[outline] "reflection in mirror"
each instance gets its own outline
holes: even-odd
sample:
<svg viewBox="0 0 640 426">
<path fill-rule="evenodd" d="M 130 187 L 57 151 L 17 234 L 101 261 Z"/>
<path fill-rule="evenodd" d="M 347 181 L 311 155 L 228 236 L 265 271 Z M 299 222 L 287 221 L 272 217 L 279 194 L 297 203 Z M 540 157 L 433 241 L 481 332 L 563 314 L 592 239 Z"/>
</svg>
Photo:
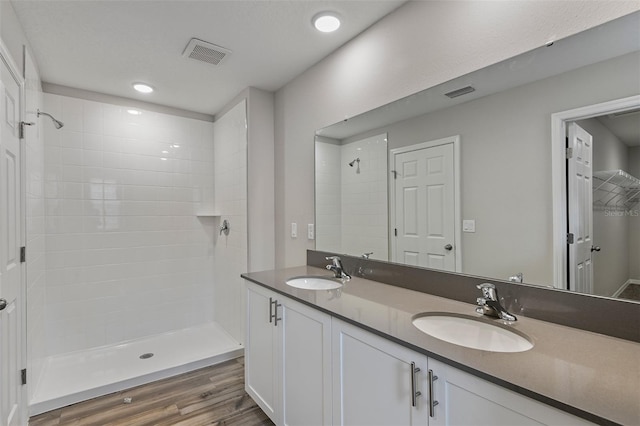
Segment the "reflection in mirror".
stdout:
<svg viewBox="0 0 640 426">
<path fill-rule="evenodd" d="M 442 242 L 453 246 L 446 254 L 461 258 L 461 273 L 589 292 L 603 296 L 632 297 L 634 280 L 640 280 L 640 269 L 632 259 L 640 258 L 640 215 L 634 215 L 640 208 L 636 203 L 583 210 L 582 214 L 592 217 L 593 231 L 585 237 L 585 263 L 573 257 L 570 244 L 557 249 L 554 240 L 556 231 L 564 238 L 569 231 L 569 212 L 565 213 L 563 229 L 555 231 L 554 212 L 560 203 L 554 200 L 553 185 L 563 185 L 565 212 L 569 190 L 566 182 L 556 183 L 552 178 L 552 168 L 558 148 L 552 145 L 552 114 L 640 95 L 640 13 L 635 13 L 458 78 L 316 132 L 316 249 L 358 255 L 374 251 L 372 258 L 403 262 L 404 256 L 393 257 L 395 230 L 402 228 L 402 214 L 381 223 L 366 216 L 373 209 L 364 205 L 370 198 L 345 196 L 337 185 L 329 189 L 331 177 L 355 171 L 347 164 L 360 156 L 354 152 L 340 157 L 340 171 L 323 169 L 322 145 L 329 141 L 337 152 L 352 143 L 385 134 L 389 151 L 457 136 L 460 145 L 459 198 L 457 209 L 461 211 L 454 240 Z M 599 117 L 596 113 L 577 123 L 592 135 L 593 167 L 588 193 L 593 201 L 582 198 L 582 206 L 603 203 L 599 194 L 607 188 L 597 188 L 600 172 L 620 171 L 640 178 L 640 114 L 627 108 L 623 115 Z M 395 164 L 379 163 L 381 180 L 377 184 L 386 194 L 393 182 Z M 573 284 L 585 266 L 592 265 L 592 279 Z M 355 214 L 347 219 L 335 216 L 345 208 L 345 202 L 353 204 L 347 209 Z M 364 236 L 388 236 L 384 243 L 363 241 Z M 563 259 L 564 273 L 557 273 L 556 258 Z M 388 196 L 388 211 L 397 209 L 392 198 Z M 429 218 L 422 217 L 422 227 L 429 227 Z M 415 261 L 420 266 L 434 267 L 425 261 Z M 562 158 L 562 170 L 568 167 Z M 353 233 L 351 225 L 360 227 Z M 571 262 L 578 265 L 572 272 Z"/>
<path fill-rule="evenodd" d="M 316 237 L 316 244 L 325 250 L 355 254 L 372 259 L 388 260 L 388 250 L 387 227 L 388 223 L 387 178 L 387 134 L 380 134 L 361 139 L 340 141 L 335 139 L 317 136 L 315 148 L 316 174 L 316 227 L 325 230 Z"/>
</svg>

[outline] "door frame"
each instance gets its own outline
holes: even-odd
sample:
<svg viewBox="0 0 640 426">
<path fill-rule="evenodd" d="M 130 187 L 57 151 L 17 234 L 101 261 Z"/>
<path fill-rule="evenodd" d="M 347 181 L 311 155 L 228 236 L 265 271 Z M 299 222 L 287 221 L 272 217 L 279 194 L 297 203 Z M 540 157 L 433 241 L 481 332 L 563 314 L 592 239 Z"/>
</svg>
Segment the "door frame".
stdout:
<svg viewBox="0 0 640 426">
<path fill-rule="evenodd" d="M 21 262 L 20 269 L 20 299 L 19 308 L 21 311 L 19 317 L 19 339 L 20 343 L 19 354 L 19 363 L 22 369 L 27 369 L 27 315 L 26 311 L 27 307 L 26 297 L 27 293 L 26 288 L 26 262 Z M 18 122 L 22 123 L 25 116 L 25 82 L 21 71 L 3 40 L 0 38 L 0 59 L 7 67 L 13 78 L 19 86 L 19 103 L 20 101 Z M 20 178 L 19 189 L 21 214 L 20 221 L 20 247 L 26 247 L 26 148 L 24 138 L 19 138 L 20 168 Z M 28 394 L 26 385 L 22 385 L 19 391 L 20 397 L 20 418 L 25 421 L 28 419 Z"/>
<path fill-rule="evenodd" d="M 640 95 L 632 96 L 595 104 L 551 114 L 552 194 L 552 233 L 553 255 L 553 287 L 568 291 L 567 280 L 568 261 L 566 236 L 567 228 L 567 210 L 566 201 L 567 197 L 566 180 L 566 139 L 567 123 L 569 122 L 591 118 L 598 116 L 620 112 L 640 107 Z"/>
<path fill-rule="evenodd" d="M 461 178 L 460 155 L 460 135 L 452 136 L 389 150 L 389 163 L 388 170 L 390 171 L 388 180 L 389 194 L 389 233 L 389 252 L 391 257 L 391 261 L 395 262 L 396 257 L 395 238 L 394 231 L 396 220 L 395 208 L 396 200 L 394 170 L 395 172 L 395 161 L 396 155 L 418 150 L 430 148 L 448 144 L 453 144 L 454 156 L 454 218 L 455 270 L 454 272 L 462 272 L 461 218 Z"/>
</svg>

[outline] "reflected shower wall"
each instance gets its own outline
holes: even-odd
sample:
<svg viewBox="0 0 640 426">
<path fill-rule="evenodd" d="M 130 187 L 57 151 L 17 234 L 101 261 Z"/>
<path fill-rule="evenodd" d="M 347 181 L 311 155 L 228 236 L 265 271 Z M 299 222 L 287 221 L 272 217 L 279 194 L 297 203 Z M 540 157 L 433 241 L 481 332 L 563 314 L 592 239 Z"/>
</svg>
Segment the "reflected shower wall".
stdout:
<svg viewBox="0 0 640 426">
<path fill-rule="evenodd" d="M 387 180 L 387 134 L 381 134 L 340 145 L 339 141 L 317 136 L 316 145 L 316 177 L 317 235 L 316 248 L 320 250 L 357 254 L 373 253 L 369 256 L 373 259 L 388 260 L 388 214 L 387 199 L 388 195 Z"/>
</svg>

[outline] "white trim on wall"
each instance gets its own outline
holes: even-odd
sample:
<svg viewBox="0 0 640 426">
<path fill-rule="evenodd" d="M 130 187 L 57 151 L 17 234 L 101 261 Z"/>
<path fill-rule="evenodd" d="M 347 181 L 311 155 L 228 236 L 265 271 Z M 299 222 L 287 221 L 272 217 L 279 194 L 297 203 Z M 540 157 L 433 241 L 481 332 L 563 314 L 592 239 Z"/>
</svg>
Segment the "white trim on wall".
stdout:
<svg viewBox="0 0 640 426">
<path fill-rule="evenodd" d="M 394 224 L 396 223 L 394 202 L 395 198 L 395 186 L 392 178 L 395 162 L 396 155 L 416 150 L 424 149 L 453 143 L 454 155 L 454 229 L 455 259 L 456 263 L 455 272 L 462 272 L 462 250 L 461 235 L 462 231 L 461 220 L 461 178 L 460 155 L 460 135 L 454 135 L 449 137 L 393 149 L 390 149 L 388 159 L 389 181 L 388 185 L 389 191 L 389 250 L 391 261 L 395 261 L 396 257 L 394 238 Z"/>
<path fill-rule="evenodd" d="M 567 270 L 566 235 L 567 230 L 566 219 L 567 215 L 566 198 L 566 124 L 570 122 L 623 111 L 640 107 L 640 94 L 629 97 L 605 102 L 551 114 L 552 188 L 552 216 L 553 265 L 554 287 L 560 289 L 567 289 Z"/>
</svg>

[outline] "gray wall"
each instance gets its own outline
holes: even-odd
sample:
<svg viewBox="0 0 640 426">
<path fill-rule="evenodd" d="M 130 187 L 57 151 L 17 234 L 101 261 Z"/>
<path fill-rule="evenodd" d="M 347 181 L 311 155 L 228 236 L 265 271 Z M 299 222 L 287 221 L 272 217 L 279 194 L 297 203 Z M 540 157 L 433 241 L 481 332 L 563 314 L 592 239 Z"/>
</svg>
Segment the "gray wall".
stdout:
<svg viewBox="0 0 640 426">
<path fill-rule="evenodd" d="M 601 247 L 601 251 L 593 253 L 594 283 L 594 294 L 605 296 L 612 296 L 629 278 L 630 240 L 630 217 L 623 215 L 611 215 L 609 211 L 594 209 L 593 214 L 593 238 L 594 244 Z M 596 119 L 591 119 L 578 121 L 577 124 L 593 136 L 593 171 L 617 170 L 621 169 L 628 172 L 628 147 L 623 143 Z"/>
<path fill-rule="evenodd" d="M 455 135 L 461 136 L 461 157 L 462 219 L 476 219 L 476 233 L 462 233 L 463 273 L 506 279 L 517 272 L 522 272 L 527 283 L 548 285 L 553 282 L 552 251 L 552 226 L 550 116 L 555 112 L 640 93 L 637 83 L 640 72 L 640 54 L 631 54 L 566 73 L 391 125 L 365 132 L 371 134 L 388 132 L 389 150 Z M 626 168 L 627 147 L 616 139 L 615 143 L 607 144 L 598 151 L 601 162 L 608 161 L 607 169 L 602 165 L 598 170 Z M 609 81 L 605 88 L 598 82 Z M 362 134 L 349 139 L 359 139 Z M 611 267 L 621 266 L 615 262 Z"/>
<path fill-rule="evenodd" d="M 640 204 L 639 204 L 634 207 L 632 211 L 639 216 L 631 216 L 629 219 L 630 224 L 629 225 L 629 251 L 630 255 L 629 264 L 629 277 L 634 280 L 640 280 Z M 634 176 L 640 178 L 640 146 L 629 148 L 629 173 Z"/>
<path fill-rule="evenodd" d="M 304 264 L 306 249 L 314 249 L 314 242 L 303 239 L 291 239 L 288 234 L 290 223 L 314 223 L 314 136 L 315 130 L 483 67 L 543 45 L 550 39 L 565 37 L 640 9 L 637 2 L 599 1 L 548 2 L 527 1 L 501 2 L 433 1 L 429 2 L 409 2 L 375 24 L 363 33 L 286 85 L 276 93 L 275 125 L 276 139 L 276 265 L 280 267 Z M 543 215 L 550 204 L 550 196 L 545 205 L 535 207 Z M 550 222 L 550 216 L 543 222 Z"/>
</svg>

